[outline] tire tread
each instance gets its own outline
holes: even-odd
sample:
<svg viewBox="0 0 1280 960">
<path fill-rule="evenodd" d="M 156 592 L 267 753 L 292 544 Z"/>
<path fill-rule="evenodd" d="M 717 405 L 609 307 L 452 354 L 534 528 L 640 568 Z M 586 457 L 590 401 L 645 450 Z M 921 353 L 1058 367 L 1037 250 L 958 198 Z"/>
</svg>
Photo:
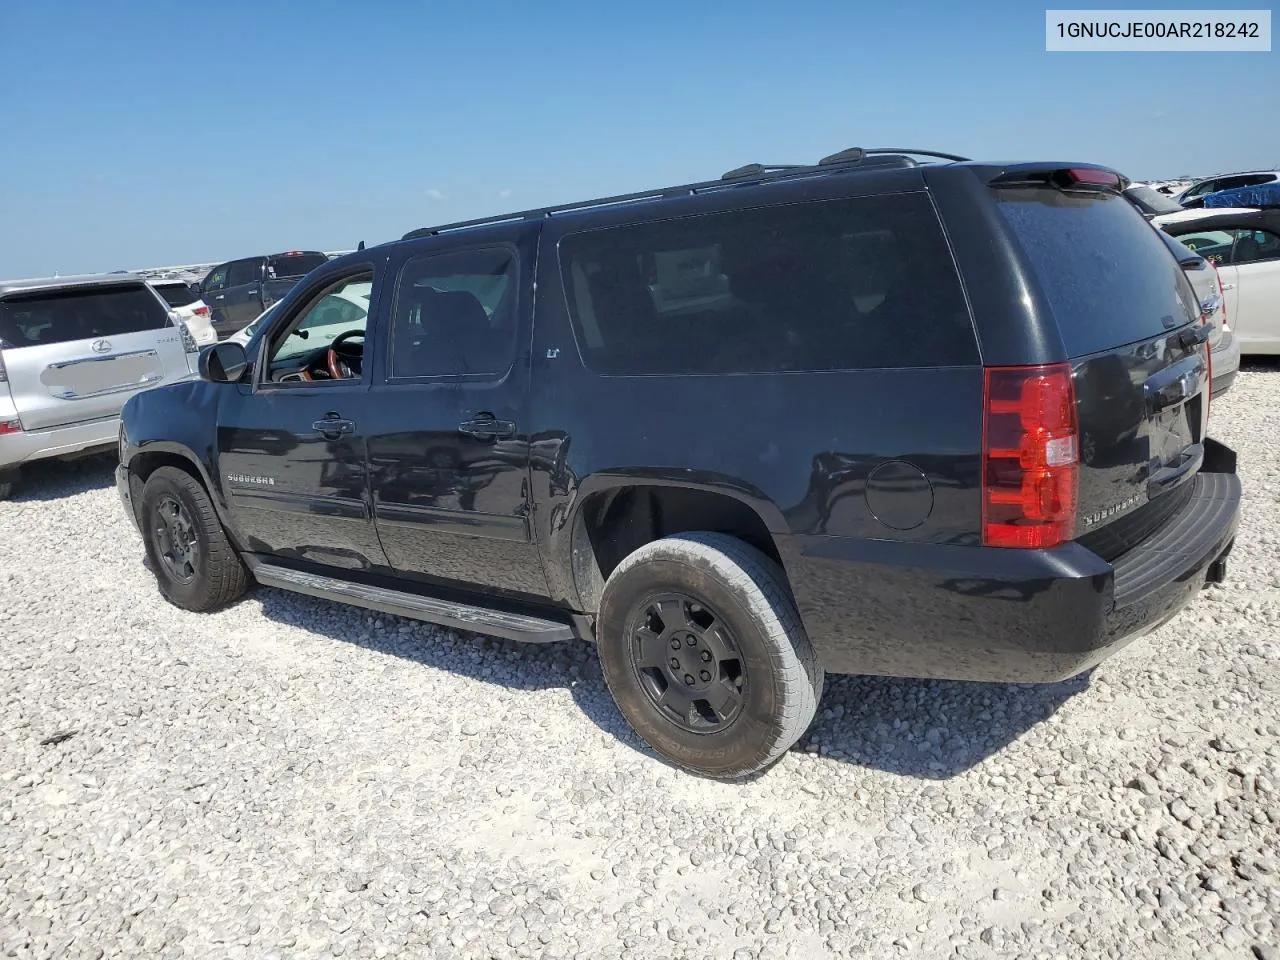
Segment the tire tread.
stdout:
<svg viewBox="0 0 1280 960">
<path fill-rule="evenodd" d="M 195 521 L 199 525 L 207 543 L 207 561 L 204 575 L 200 579 L 201 588 L 190 598 L 176 598 L 166 589 L 162 573 L 157 569 L 156 574 L 165 597 L 179 606 L 197 612 L 208 612 L 230 604 L 246 592 L 250 581 L 247 569 L 227 537 L 203 485 L 187 472 L 173 466 L 163 466 L 155 470 L 148 479 L 143 491 L 144 517 L 150 491 L 168 483 L 185 493 L 196 509 Z"/>
</svg>

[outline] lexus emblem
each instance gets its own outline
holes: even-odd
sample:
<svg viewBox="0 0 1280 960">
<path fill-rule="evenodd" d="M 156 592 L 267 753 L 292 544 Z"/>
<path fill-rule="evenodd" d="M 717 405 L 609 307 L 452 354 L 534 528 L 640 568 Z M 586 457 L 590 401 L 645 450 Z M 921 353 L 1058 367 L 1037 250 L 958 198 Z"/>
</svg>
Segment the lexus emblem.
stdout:
<svg viewBox="0 0 1280 960">
<path fill-rule="evenodd" d="M 91 345 L 92 350 L 97 353 L 106 353 L 111 349 L 111 345 L 109 341 L 105 339 L 100 339 L 94 341 Z"/>
</svg>

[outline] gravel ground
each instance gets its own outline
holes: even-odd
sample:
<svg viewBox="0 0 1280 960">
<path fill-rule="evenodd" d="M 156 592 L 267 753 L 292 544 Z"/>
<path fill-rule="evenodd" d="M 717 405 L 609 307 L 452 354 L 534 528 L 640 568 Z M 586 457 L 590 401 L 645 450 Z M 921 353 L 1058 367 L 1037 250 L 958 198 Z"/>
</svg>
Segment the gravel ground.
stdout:
<svg viewBox="0 0 1280 960">
<path fill-rule="evenodd" d="M 260 588 L 236 607 L 207 617 L 181 612 L 160 600 L 102 461 L 35 469 L 20 498 L 0 507 L 0 957 L 802 957 L 1280 957 L 1280 367 L 1253 366 L 1214 408 L 1213 433 L 1239 450 L 1248 504 L 1226 586 L 1205 591 L 1178 619 L 1084 677 L 1057 686 L 1010 686 L 831 677 L 812 732 L 767 775 L 743 786 L 721 785 L 678 773 L 652 758 L 616 715 L 589 646 L 518 647 Z"/>
</svg>

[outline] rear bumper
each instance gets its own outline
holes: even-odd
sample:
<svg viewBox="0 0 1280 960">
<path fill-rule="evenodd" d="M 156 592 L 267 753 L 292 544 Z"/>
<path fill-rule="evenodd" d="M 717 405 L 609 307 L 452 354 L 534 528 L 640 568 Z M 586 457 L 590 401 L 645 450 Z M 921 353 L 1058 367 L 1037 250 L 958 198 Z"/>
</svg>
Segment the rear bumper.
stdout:
<svg viewBox="0 0 1280 960">
<path fill-rule="evenodd" d="M 105 450 L 117 446 L 120 417 L 116 416 L 80 424 L 0 435 L 0 472 L 16 470 L 25 463 L 36 460 L 74 455 L 101 448 Z"/>
<path fill-rule="evenodd" d="M 1163 528 L 1112 564 L 1075 542 L 1044 551 L 848 540 L 828 537 L 784 537 L 783 557 L 806 629 L 826 670 L 832 672 L 1002 682 L 1050 682 L 1065 679 L 1088 669 L 1175 616 L 1209 580 L 1221 580 L 1238 525 L 1241 491 L 1231 451 L 1209 441 L 1217 449 L 1197 478 L 1191 499 Z"/>
</svg>

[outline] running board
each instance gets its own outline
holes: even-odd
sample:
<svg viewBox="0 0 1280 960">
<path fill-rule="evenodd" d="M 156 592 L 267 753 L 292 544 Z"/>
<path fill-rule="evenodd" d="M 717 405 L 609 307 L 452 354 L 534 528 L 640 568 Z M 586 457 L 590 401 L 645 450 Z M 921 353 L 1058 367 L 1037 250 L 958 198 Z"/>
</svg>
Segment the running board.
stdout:
<svg viewBox="0 0 1280 960">
<path fill-rule="evenodd" d="M 251 563 L 252 574 L 260 584 L 324 599 L 463 630 L 522 642 L 549 643 L 575 639 L 577 635 L 573 626 L 537 617 L 455 602 L 303 572 L 268 563 Z"/>
</svg>

